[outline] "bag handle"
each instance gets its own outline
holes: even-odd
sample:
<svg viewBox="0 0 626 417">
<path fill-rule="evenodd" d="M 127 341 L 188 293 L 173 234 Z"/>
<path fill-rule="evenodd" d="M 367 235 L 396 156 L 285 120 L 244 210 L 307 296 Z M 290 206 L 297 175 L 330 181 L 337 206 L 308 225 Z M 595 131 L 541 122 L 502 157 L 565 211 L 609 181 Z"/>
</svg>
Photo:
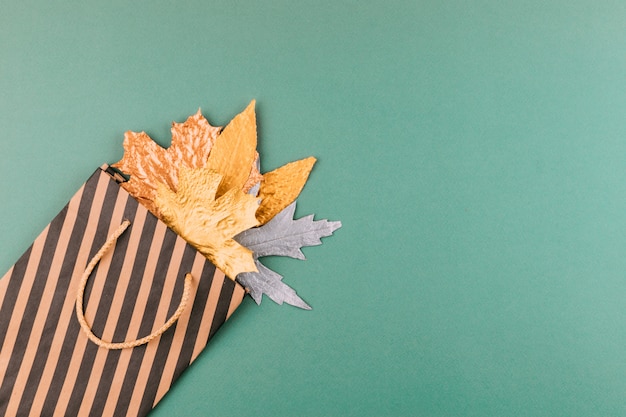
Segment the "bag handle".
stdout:
<svg viewBox="0 0 626 417">
<path fill-rule="evenodd" d="M 184 290 L 178 308 L 165 324 L 153 333 L 140 339 L 126 342 L 116 343 L 103 341 L 94 334 L 90 326 L 86 321 L 83 308 L 84 294 L 85 288 L 90 275 L 94 268 L 104 255 L 114 244 L 122 233 L 127 229 L 131 222 L 129 220 L 125 220 L 111 235 L 101 248 L 91 260 L 81 278 L 76 298 L 76 306 L 75 311 L 82 330 L 92 342 L 101 347 L 113 350 L 136 347 L 147 343 L 163 334 L 166 331 L 179 319 L 186 307 L 189 296 L 190 285 L 193 278 L 188 272 L 185 276 Z"/>
</svg>

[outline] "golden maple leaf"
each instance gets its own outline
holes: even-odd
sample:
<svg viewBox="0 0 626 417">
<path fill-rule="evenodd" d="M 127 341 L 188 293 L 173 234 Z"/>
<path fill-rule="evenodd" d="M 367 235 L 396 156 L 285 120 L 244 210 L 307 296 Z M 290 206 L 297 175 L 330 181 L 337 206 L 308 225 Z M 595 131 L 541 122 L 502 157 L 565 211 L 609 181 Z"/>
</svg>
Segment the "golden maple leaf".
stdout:
<svg viewBox="0 0 626 417">
<path fill-rule="evenodd" d="M 208 167 L 193 169 L 181 167 L 178 180 L 178 189 L 175 193 L 165 183 L 158 183 L 154 202 L 163 221 L 233 280 L 240 272 L 256 272 L 257 270 L 251 251 L 237 243 L 233 237 L 241 232 L 259 224 L 255 215 L 259 205 L 256 197 L 245 193 L 239 188 L 232 188 L 216 198 L 219 189 L 224 180 L 223 176 Z"/>
</svg>

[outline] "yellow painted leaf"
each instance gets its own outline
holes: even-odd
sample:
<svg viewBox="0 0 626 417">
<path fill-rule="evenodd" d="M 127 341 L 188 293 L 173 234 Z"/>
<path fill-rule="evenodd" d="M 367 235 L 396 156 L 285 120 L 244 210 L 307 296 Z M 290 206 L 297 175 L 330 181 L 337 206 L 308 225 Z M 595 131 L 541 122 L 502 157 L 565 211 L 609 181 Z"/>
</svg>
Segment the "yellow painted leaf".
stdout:
<svg viewBox="0 0 626 417">
<path fill-rule="evenodd" d="M 191 169 L 182 166 L 179 172 L 178 191 L 173 191 L 164 183 L 158 183 L 154 202 L 164 222 L 211 261 L 229 277 L 233 279 L 241 272 L 257 272 L 252 252 L 236 242 L 233 237 L 243 231 L 258 225 L 255 213 L 258 208 L 258 200 L 253 196 L 246 194 L 239 188 L 232 188 L 216 199 L 216 193 L 223 179 L 221 175 L 207 167 Z"/>
<path fill-rule="evenodd" d="M 297 198 L 305 184 L 316 160 L 313 156 L 304 159 L 289 163 L 273 171 L 264 174 L 258 196 L 262 200 L 256 214 L 257 218 L 261 224 L 265 224 L 290 204 Z"/>
<path fill-rule="evenodd" d="M 252 100 L 245 110 L 234 118 L 224 129 L 217 139 L 207 161 L 207 167 L 223 176 L 222 182 L 218 188 L 217 197 L 221 196 L 230 189 L 243 189 L 251 173 L 251 168 L 257 156 L 256 151 L 257 140 L 256 117 L 254 109 L 256 101 Z"/>
</svg>

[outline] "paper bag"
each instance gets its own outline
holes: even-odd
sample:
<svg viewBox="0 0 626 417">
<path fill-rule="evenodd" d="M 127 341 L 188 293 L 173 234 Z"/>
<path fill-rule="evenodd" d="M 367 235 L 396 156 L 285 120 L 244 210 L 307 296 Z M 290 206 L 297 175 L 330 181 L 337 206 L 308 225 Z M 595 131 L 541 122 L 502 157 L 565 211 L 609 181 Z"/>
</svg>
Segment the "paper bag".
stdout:
<svg viewBox="0 0 626 417">
<path fill-rule="evenodd" d="M 142 416 L 149 412 L 184 370 L 198 355 L 213 335 L 240 304 L 246 291 L 240 285 L 227 278 L 204 257 L 156 218 L 119 186 L 105 167 L 97 170 L 0 281 L 0 415 L 67 416 Z M 130 226 L 113 242 L 88 278 L 84 292 L 84 318 L 94 335 L 103 341 L 120 342 L 139 339 L 152 333 L 169 320 L 181 302 L 187 273 L 191 274 L 188 302 L 177 321 L 161 335 L 138 347 L 115 350 L 99 346 L 90 340 L 79 324 L 76 308 L 81 279 L 89 263 L 124 220 L 130 220 Z"/>
</svg>

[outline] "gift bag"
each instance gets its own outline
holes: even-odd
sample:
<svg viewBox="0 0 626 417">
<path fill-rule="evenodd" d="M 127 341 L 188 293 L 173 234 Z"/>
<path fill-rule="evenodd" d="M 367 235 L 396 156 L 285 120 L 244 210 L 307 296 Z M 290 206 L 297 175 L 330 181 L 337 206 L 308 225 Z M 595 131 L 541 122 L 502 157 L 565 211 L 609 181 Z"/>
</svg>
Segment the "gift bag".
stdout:
<svg viewBox="0 0 626 417">
<path fill-rule="evenodd" d="M 145 416 L 162 397 L 187 366 L 197 357 L 209 340 L 239 305 L 245 293 L 242 287 L 230 279 L 120 187 L 112 170 L 105 166 L 96 171 L 0 281 L 0 415 L 65 416 Z"/>
</svg>

